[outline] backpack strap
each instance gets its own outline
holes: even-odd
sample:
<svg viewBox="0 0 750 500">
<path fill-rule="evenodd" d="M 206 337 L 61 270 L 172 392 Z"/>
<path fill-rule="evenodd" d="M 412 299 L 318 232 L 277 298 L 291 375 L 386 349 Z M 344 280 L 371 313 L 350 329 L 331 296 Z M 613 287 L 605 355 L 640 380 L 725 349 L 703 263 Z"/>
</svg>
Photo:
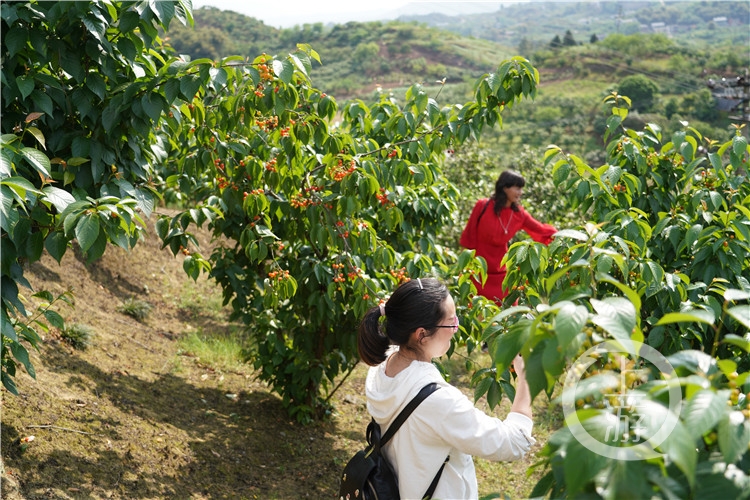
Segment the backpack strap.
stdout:
<svg viewBox="0 0 750 500">
<path fill-rule="evenodd" d="M 408 404 L 401 412 L 390 426 L 382 437 L 378 436 L 379 432 L 379 426 L 369 426 L 368 430 L 372 427 L 377 427 L 377 429 L 373 429 L 373 436 L 367 436 L 372 438 L 372 442 L 378 453 L 380 452 L 380 448 L 387 443 L 415 409 L 425 399 L 431 394 L 440 388 L 440 387 L 435 381 L 423 387 L 420 391 Z M 447 456 L 422 499 L 430 499 L 436 488 L 446 463 L 449 461 L 451 455 Z M 375 422 L 373 418 L 372 423 Z"/>
<path fill-rule="evenodd" d="M 444 468 L 446 463 L 450 460 L 450 455 L 448 455 L 442 464 L 439 470 L 421 500 L 430 500 L 436 488 Z"/>
<path fill-rule="evenodd" d="M 438 384 L 435 381 L 423 387 L 420 391 L 408 404 L 400 413 L 382 436 L 379 443 L 380 447 L 384 446 L 392 437 L 413 411 L 416 407 L 420 405 L 423 400 L 439 388 Z"/>
</svg>

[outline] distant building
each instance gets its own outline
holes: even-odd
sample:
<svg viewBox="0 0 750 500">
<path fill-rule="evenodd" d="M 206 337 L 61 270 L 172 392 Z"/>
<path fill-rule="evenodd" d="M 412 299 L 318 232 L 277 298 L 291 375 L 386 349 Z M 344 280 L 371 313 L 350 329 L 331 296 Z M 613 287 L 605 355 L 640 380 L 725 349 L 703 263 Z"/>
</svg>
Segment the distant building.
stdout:
<svg viewBox="0 0 750 500">
<path fill-rule="evenodd" d="M 727 24 L 728 22 L 727 17 L 723 16 L 719 17 L 717 17 L 713 18 L 712 22 L 717 25 L 723 24 Z"/>
</svg>

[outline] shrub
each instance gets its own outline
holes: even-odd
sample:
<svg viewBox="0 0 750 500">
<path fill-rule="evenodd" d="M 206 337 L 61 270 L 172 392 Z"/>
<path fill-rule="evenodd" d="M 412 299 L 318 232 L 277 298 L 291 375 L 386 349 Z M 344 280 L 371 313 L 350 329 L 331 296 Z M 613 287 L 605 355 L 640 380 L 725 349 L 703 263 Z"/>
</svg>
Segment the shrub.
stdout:
<svg viewBox="0 0 750 500">
<path fill-rule="evenodd" d="M 152 308 L 151 304 L 140 299 L 130 298 L 125 301 L 118 307 L 118 311 L 134 318 L 139 321 L 145 320 Z"/>
<path fill-rule="evenodd" d="M 578 498 L 588 494 L 592 498 L 746 498 L 750 487 L 750 333 L 750 184 L 747 171 L 750 148 L 739 130 L 724 145 L 706 139 L 695 129 L 686 125 L 669 135 L 652 123 L 638 131 L 621 127 L 629 112 L 620 95 L 606 99 L 613 105 L 605 134 L 607 158 L 603 165 L 595 169 L 557 147 L 550 147 L 545 157 L 555 183 L 565 189 L 572 204 L 590 214 L 589 222 L 558 232 L 549 247 L 525 240 L 512 245 L 506 257 L 508 306 L 517 300 L 521 306 L 505 308 L 484 333 L 495 363 L 492 370 L 476 375 L 477 397 L 502 390 L 505 371 L 518 351 L 524 354 L 532 396 L 544 391 L 549 395 L 562 378 L 567 382 L 561 398 L 567 425 L 552 435 L 535 467 L 547 472 L 531 493 L 531 497 Z M 669 370 L 648 359 L 639 361 L 596 350 L 605 343 L 638 353 L 649 349 L 668 361 Z M 571 373 L 578 377 L 571 402 L 565 403 Z M 599 453 L 604 448 L 617 454 Z"/>
<path fill-rule="evenodd" d="M 78 323 L 74 323 L 70 325 L 67 325 L 61 330 L 60 335 L 62 339 L 76 349 L 84 350 L 90 346 L 95 332 L 94 332 L 93 328 L 87 325 Z"/>
</svg>

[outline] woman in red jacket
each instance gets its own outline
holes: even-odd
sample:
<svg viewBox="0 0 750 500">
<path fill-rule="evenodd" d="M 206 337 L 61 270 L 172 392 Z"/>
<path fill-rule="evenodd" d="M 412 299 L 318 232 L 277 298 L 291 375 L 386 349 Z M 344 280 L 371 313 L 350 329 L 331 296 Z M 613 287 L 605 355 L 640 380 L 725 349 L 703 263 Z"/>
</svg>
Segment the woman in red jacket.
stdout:
<svg viewBox="0 0 750 500">
<path fill-rule="evenodd" d="M 541 223 L 535 219 L 519 205 L 525 183 L 525 179 L 519 174 L 511 170 L 506 170 L 500 174 L 495 186 L 495 192 L 491 199 L 478 199 L 460 239 L 461 246 L 476 250 L 476 255 L 484 258 L 487 264 L 487 279 L 484 287 L 477 280 L 475 283 L 479 294 L 502 305 L 502 299 L 509 294 L 502 286 L 506 273 L 505 267 L 500 264 L 508 249 L 509 242 L 520 229 L 526 231 L 533 240 L 546 244 L 552 241 L 552 235 L 557 231 L 553 226 Z"/>
</svg>

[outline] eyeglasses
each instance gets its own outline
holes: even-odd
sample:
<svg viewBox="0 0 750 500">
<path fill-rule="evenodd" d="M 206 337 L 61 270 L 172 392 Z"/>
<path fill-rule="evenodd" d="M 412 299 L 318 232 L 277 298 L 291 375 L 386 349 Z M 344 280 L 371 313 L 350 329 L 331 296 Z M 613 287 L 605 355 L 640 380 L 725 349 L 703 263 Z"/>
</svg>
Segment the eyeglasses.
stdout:
<svg viewBox="0 0 750 500">
<path fill-rule="evenodd" d="M 458 331 L 459 327 L 459 320 L 458 316 L 455 316 L 454 324 L 452 325 L 435 325 L 427 328 L 449 328 L 453 329 L 454 334 Z"/>
</svg>

